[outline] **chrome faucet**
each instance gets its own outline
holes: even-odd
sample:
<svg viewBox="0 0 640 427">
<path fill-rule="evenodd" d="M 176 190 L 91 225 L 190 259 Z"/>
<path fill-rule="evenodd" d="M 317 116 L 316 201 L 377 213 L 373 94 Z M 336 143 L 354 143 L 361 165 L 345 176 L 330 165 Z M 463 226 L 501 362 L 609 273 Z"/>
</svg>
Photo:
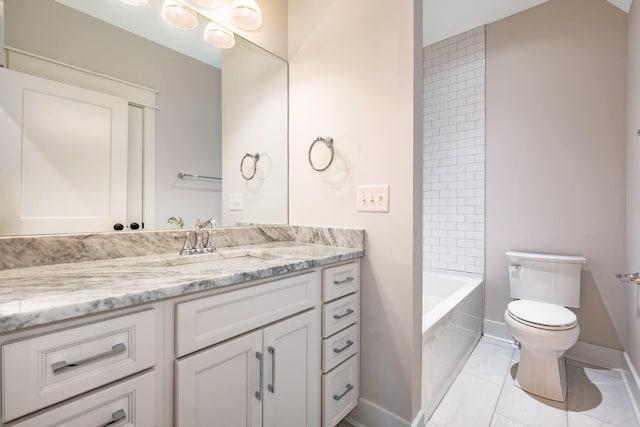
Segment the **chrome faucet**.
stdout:
<svg viewBox="0 0 640 427">
<path fill-rule="evenodd" d="M 182 229 L 184 226 L 184 222 L 182 217 L 181 216 L 177 218 L 174 216 L 168 217 L 167 224 L 173 224 L 177 225 L 179 229 Z"/>
<path fill-rule="evenodd" d="M 195 222 L 194 230 L 195 240 L 195 245 L 192 244 L 191 234 L 187 232 L 185 237 L 185 241 L 180 252 L 181 255 L 208 253 L 216 252 L 216 249 L 213 243 L 212 233 L 208 231 L 206 243 L 203 238 L 203 228 L 209 227 L 217 227 L 218 223 L 212 218 L 202 222 L 198 216 Z"/>
<path fill-rule="evenodd" d="M 198 251 L 205 250 L 205 252 L 215 252 L 215 248 L 212 241 L 211 233 L 207 233 L 206 249 L 203 239 L 203 233 L 202 229 L 208 226 L 212 227 L 217 227 L 218 223 L 212 218 L 208 219 L 203 222 L 201 222 L 198 216 L 195 223 L 195 233 L 196 239 L 195 250 Z"/>
</svg>

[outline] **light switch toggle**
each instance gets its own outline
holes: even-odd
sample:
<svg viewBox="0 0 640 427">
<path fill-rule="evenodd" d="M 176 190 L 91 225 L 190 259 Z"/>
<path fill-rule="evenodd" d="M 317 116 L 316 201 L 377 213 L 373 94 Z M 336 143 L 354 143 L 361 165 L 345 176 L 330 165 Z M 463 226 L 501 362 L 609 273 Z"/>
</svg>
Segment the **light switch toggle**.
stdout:
<svg viewBox="0 0 640 427">
<path fill-rule="evenodd" d="M 366 185 L 364 186 L 358 186 L 356 198 L 357 204 L 357 211 L 362 212 L 389 212 L 389 203 L 390 185 Z"/>
</svg>

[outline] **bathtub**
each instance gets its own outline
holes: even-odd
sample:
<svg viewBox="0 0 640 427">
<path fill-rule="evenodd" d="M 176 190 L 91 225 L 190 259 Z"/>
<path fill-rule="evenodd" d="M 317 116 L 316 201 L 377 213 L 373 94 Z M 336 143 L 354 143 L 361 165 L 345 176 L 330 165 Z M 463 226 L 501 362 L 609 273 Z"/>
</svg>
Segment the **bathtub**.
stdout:
<svg viewBox="0 0 640 427">
<path fill-rule="evenodd" d="M 482 334 L 483 302 L 483 281 L 481 276 L 440 270 L 428 270 L 423 272 L 423 308 L 422 331 L 422 407 L 428 420 L 462 368 Z"/>
</svg>

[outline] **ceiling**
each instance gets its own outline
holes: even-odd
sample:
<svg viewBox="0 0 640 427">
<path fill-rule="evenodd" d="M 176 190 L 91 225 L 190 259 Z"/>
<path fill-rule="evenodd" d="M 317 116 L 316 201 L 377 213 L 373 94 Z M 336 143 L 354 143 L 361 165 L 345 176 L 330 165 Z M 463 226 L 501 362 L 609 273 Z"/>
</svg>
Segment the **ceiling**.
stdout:
<svg viewBox="0 0 640 427">
<path fill-rule="evenodd" d="M 423 46 L 427 46 L 482 25 L 493 22 L 543 3 L 550 0 L 423 0 Z M 628 13 L 632 0 L 605 0 Z"/>
</svg>

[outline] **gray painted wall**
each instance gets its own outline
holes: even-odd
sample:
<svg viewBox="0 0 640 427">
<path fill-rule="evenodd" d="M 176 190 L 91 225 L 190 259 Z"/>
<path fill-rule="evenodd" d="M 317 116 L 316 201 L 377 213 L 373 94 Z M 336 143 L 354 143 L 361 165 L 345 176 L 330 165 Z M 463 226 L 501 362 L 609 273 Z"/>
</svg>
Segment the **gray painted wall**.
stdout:
<svg viewBox="0 0 640 427">
<path fill-rule="evenodd" d="M 581 308 L 576 310 L 581 328 L 580 341 L 620 349 L 625 327 L 626 297 L 624 289 L 613 275 L 625 266 L 625 220 L 626 14 L 605 1 L 554 0 L 487 26 L 487 103 L 486 274 L 485 319 L 502 323 L 505 308 L 510 298 L 505 251 L 514 250 L 583 255 L 589 260 L 583 268 Z"/>
</svg>

